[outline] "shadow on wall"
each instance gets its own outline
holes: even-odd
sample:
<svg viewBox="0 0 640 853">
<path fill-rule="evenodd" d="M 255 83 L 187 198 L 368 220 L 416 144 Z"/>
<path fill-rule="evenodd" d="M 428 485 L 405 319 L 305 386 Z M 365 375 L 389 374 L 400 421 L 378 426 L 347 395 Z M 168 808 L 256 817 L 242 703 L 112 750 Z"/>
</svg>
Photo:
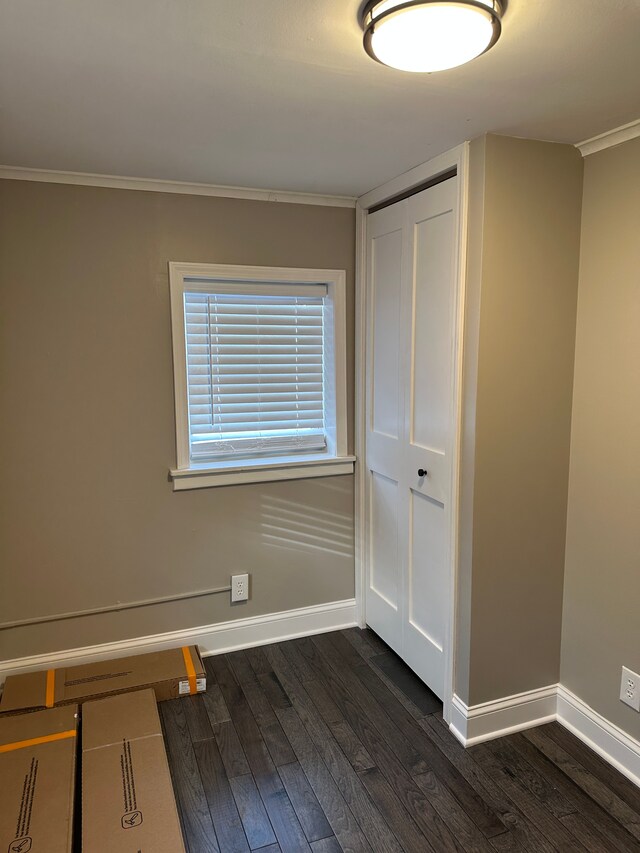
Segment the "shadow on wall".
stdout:
<svg viewBox="0 0 640 853">
<path fill-rule="evenodd" d="M 262 494 L 260 511 L 261 537 L 265 546 L 275 547 L 302 552 L 322 552 L 345 558 L 354 558 L 354 536 L 352 514 L 333 509 L 324 509 L 299 502 Z M 327 481 L 317 485 L 324 491 L 346 494 L 350 488 L 348 484 Z"/>
</svg>

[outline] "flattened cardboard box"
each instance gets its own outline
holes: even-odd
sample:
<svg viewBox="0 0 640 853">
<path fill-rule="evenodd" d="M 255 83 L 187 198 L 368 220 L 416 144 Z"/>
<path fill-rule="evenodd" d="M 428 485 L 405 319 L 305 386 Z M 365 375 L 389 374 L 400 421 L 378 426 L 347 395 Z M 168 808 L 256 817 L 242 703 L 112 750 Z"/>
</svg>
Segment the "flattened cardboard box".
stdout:
<svg viewBox="0 0 640 853">
<path fill-rule="evenodd" d="M 155 697 L 153 690 L 143 690 L 85 703 L 82 710 L 82 837 L 84 853 L 185 853 Z"/>
<path fill-rule="evenodd" d="M 69 667 L 10 676 L 6 680 L 0 706 L 0 713 L 20 711 L 77 703 L 81 704 L 86 700 L 149 687 L 153 688 L 158 701 L 169 699 L 206 690 L 206 673 L 197 646 L 186 646 L 180 648 Z"/>
<path fill-rule="evenodd" d="M 78 706 L 66 707 L 0 719 L 0 853 L 70 853 L 72 848 L 74 795 L 78 720 Z"/>
</svg>

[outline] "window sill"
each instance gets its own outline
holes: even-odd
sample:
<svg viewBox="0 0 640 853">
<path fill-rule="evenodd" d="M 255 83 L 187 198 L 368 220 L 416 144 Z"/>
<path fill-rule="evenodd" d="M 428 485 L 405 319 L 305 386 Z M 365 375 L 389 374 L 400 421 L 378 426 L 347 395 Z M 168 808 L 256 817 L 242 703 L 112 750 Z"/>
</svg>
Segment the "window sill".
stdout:
<svg viewBox="0 0 640 853">
<path fill-rule="evenodd" d="M 276 459 L 246 460 L 242 463 L 232 460 L 224 461 L 212 467 L 209 463 L 196 464 L 187 469 L 174 469 L 170 470 L 174 491 L 253 483 L 312 478 L 353 474 L 356 456 L 330 457 L 323 456 L 291 457 L 284 457 Z"/>
</svg>

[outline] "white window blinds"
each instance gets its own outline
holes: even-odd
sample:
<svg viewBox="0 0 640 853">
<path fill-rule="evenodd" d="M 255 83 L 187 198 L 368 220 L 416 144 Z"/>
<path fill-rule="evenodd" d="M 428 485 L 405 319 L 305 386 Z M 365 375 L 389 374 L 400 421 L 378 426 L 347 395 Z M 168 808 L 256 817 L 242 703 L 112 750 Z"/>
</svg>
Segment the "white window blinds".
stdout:
<svg viewBox="0 0 640 853">
<path fill-rule="evenodd" d="M 184 299 L 187 364 L 190 453 L 194 461 L 237 455 L 266 454 L 320 450 L 326 447 L 324 374 L 325 300 L 327 289 L 325 285 L 234 284 L 212 283 L 212 292 L 184 292 Z"/>
</svg>

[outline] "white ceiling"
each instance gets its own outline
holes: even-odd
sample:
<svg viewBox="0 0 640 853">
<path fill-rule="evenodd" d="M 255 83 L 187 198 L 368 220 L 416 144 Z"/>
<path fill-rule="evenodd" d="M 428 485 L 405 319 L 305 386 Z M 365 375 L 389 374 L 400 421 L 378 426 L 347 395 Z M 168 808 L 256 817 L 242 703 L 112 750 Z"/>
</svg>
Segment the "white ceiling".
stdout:
<svg viewBox="0 0 640 853">
<path fill-rule="evenodd" d="M 503 34 L 495 49 L 466 66 L 432 75 L 413 75 L 388 69 L 368 59 L 362 48 L 358 18 L 359 0 L 0 0 L 0 163 L 25 167 L 353 195 L 357 195 L 457 144 L 486 131 L 564 142 L 577 142 L 640 117 L 640 1 L 631 0 L 510 0 L 503 22 Z"/>
</svg>

